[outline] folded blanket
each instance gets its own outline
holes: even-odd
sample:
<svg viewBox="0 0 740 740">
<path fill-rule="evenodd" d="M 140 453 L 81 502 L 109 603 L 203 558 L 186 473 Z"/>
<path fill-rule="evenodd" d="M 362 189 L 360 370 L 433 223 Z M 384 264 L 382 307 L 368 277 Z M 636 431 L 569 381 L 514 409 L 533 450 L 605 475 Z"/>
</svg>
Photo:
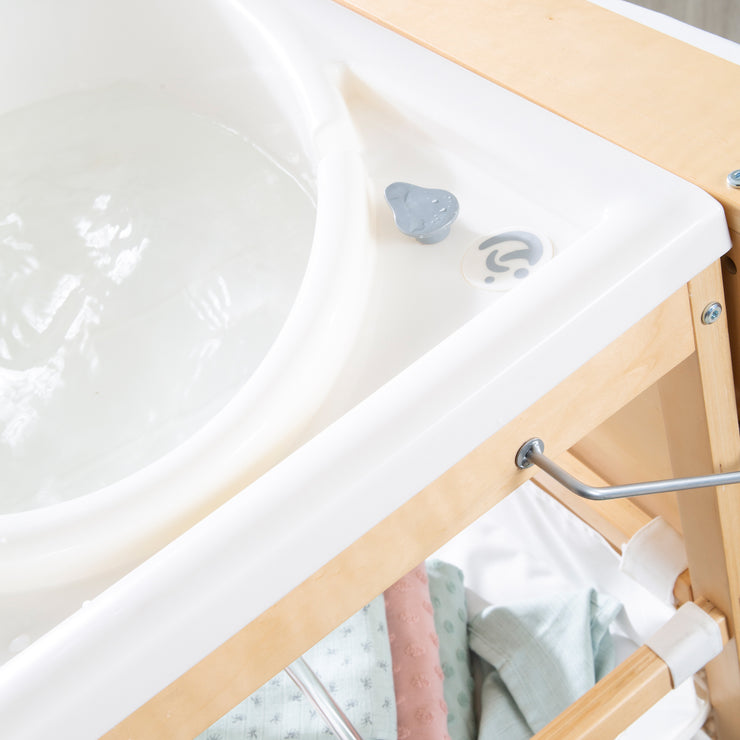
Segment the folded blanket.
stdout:
<svg viewBox="0 0 740 740">
<path fill-rule="evenodd" d="M 476 733 L 474 710 L 474 687 L 468 646 L 466 598 L 462 570 L 441 560 L 431 559 L 426 562 L 430 596 L 434 612 L 434 622 L 439 641 L 439 655 L 444 678 L 443 691 L 448 710 L 447 722 L 449 735 L 454 740 L 474 740 Z"/>
<path fill-rule="evenodd" d="M 449 740 L 447 729 L 447 708 L 444 698 L 443 683 L 444 679 L 439 656 L 439 640 L 436 632 L 425 564 L 422 563 L 390 587 L 384 594 L 388 629 L 392 657 L 398 726 L 398 740 Z"/>
<path fill-rule="evenodd" d="M 479 740 L 523 740 L 532 736 L 589 689 L 614 666 L 614 655 L 609 626 L 621 609 L 621 605 L 611 597 L 588 590 L 513 606 L 494 607 L 486 604 L 474 595 L 469 595 L 469 646 L 480 658 L 481 686 Z"/>
<path fill-rule="evenodd" d="M 376 740 L 397 740 L 397 725 L 391 657 L 384 600 L 382 594 L 308 651 L 303 657 L 362 736 Z M 308 700 L 285 673 L 280 673 L 199 736 L 196 740 L 326 740 L 332 737 L 330 731 Z"/>
</svg>

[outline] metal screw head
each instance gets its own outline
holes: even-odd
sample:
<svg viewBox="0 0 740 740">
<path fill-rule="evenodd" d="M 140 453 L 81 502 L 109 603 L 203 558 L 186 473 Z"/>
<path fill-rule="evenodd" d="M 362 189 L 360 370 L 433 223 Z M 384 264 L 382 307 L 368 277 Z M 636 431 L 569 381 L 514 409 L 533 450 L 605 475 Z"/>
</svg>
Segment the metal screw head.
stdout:
<svg viewBox="0 0 740 740">
<path fill-rule="evenodd" d="M 740 169 L 736 169 L 728 174 L 727 179 L 727 184 L 734 188 L 740 188 Z"/>
<path fill-rule="evenodd" d="M 701 319 L 703 324 L 712 324 L 719 318 L 722 312 L 722 305 L 717 302 L 712 302 L 704 308 Z"/>
<path fill-rule="evenodd" d="M 516 466 L 521 470 L 532 466 L 534 464 L 528 460 L 529 453 L 533 451 L 542 454 L 544 451 L 544 442 L 539 438 L 532 438 L 523 444 L 519 449 L 516 455 L 515 460 Z"/>
</svg>

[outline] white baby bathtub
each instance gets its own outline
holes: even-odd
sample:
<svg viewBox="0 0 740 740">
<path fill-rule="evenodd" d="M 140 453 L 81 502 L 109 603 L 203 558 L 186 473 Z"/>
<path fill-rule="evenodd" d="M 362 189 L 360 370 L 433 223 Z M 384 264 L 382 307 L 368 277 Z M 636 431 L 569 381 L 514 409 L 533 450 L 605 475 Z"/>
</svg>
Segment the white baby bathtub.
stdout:
<svg viewBox="0 0 740 740">
<path fill-rule="evenodd" d="M 124 81 L 160 93 L 190 113 L 213 120 L 230 131 L 249 137 L 282 167 L 292 168 L 316 205 L 315 224 L 305 273 L 283 326 L 255 370 L 219 411 L 190 437 L 143 465 L 127 460 L 126 474 L 97 486 L 94 477 L 77 494 L 45 506 L 0 514 L 0 591 L 20 591 L 63 584 L 139 562 L 217 506 L 285 455 L 322 401 L 346 358 L 361 316 L 371 273 L 365 176 L 356 138 L 342 101 L 315 58 L 301 52 L 301 42 L 267 2 L 238 3 L 228 0 L 183 5 L 170 1 L 100 3 L 84 0 L 61 4 L 43 0 L 5 5 L 0 38 L 0 113 L 71 92 L 95 89 Z M 97 403 L 93 388 L 64 419 L 64 435 L 74 439 L 85 423 L 87 405 Z M 130 349 L 119 345 L 102 358 L 112 368 L 123 361 Z M 132 382 L 121 369 L 114 393 L 132 393 Z M 0 471 L 0 491 L 8 492 L 17 482 Z M 141 300 L 154 300 L 161 286 L 151 285 L 153 295 L 142 295 Z M 208 381 L 216 387 L 220 380 L 216 371 Z M 280 43 L 272 34 L 279 27 Z M 11 362 L 2 371 L 12 373 Z"/>
<path fill-rule="evenodd" d="M 281 335 L 250 382 L 208 426 L 158 462 L 111 487 L 56 506 L 2 518 L 0 572 L 4 589 L 37 590 L 7 608 L 7 640 L 30 645 L 13 656 L 0 671 L 1 703 L 8 727 L 36 738 L 56 730 L 96 738 L 222 643 L 541 397 L 723 253 L 730 244 L 719 204 L 685 182 L 325 0 L 274 0 L 303 31 L 312 56 L 296 67 L 296 44 L 287 27 L 278 44 L 261 49 L 280 71 L 279 99 L 317 167 L 317 235 L 305 281 Z M 240 39 L 252 38 L 251 3 L 216 0 L 186 14 L 165 4 L 121 4 L 116 17 L 92 4 L 82 26 L 68 9 L 49 25 L 45 40 L 56 49 L 67 48 L 61 38 L 98 44 L 102 59 L 115 58 L 113 40 L 124 57 L 142 17 L 152 38 L 181 38 L 181 53 L 138 50 L 130 62 L 144 80 L 157 68 L 187 102 L 218 118 L 221 101 L 231 116 L 240 109 L 224 69 L 247 53 Z M 478 239 L 515 226 L 548 235 L 554 256 L 513 290 L 496 293 L 472 285 L 461 275 L 461 262 Z M 439 245 L 422 245 L 398 232 L 382 195 L 394 180 L 452 190 L 462 209 L 449 237 Z M 55 612 L 43 587 L 138 559 L 167 540 L 171 543 L 115 583 L 111 575 L 76 591 L 70 587 Z M 280 461 L 179 537 L 173 535 L 259 472 L 246 453 L 257 440 L 264 465 Z M 248 403 L 265 410 L 260 417 L 291 433 L 310 416 L 291 454 L 289 439 L 249 425 Z M 316 65 L 342 63 L 336 81 L 352 118 L 350 125 L 334 92 L 313 79 Z M 66 90 L 54 63 L 37 72 L 38 97 Z M 16 70 L 25 45 L 11 34 L 0 51 Z M 31 100 L 8 75 L 8 108 Z M 90 27 L 118 28 L 111 40 L 90 39 Z M 51 616 L 32 628 L 25 617 L 40 605 Z M 108 73 L 96 69 L 90 85 L 108 81 Z M 305 126 L 295 101 L 312 114 Z M 59 697 L 61 681 L 75 688 Z"/>
</svg>

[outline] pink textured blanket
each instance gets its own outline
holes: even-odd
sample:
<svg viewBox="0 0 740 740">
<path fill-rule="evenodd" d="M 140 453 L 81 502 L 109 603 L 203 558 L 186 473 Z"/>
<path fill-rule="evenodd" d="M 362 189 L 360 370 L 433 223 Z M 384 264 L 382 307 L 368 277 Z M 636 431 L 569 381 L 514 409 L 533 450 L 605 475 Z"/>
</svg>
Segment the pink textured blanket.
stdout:
<svg viewBox="0 0 740 740">
<path fill-rule="evenodd" d="M 386 614 L 394 677 L 394 686 L 397 706 L 398 740 L 449 740 L 447 721 L 447 707 L 444 700 L 444 678 L 439 655 L 439 641 L 436 631 L 425 563 L 422 563 L 390 587 L 385 593 Z"/>
</svg>

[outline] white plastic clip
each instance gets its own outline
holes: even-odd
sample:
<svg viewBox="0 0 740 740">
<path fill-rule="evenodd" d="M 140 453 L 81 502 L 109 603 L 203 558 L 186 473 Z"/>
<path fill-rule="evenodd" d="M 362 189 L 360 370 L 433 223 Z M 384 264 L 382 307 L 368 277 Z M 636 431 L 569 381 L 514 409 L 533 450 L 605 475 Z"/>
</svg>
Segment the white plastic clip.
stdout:
<svg viewBox="0 0 740 740">
<path fill-rule="evenodd" d="M 723 651 L 723 642 L 721 630 L 716 620 L 694 602 L 688 602 L 681 606 L 669 621 L 644 643 L 667 664 L 671 674 L 673 687 L 677 687 Z"/>
</svg>

